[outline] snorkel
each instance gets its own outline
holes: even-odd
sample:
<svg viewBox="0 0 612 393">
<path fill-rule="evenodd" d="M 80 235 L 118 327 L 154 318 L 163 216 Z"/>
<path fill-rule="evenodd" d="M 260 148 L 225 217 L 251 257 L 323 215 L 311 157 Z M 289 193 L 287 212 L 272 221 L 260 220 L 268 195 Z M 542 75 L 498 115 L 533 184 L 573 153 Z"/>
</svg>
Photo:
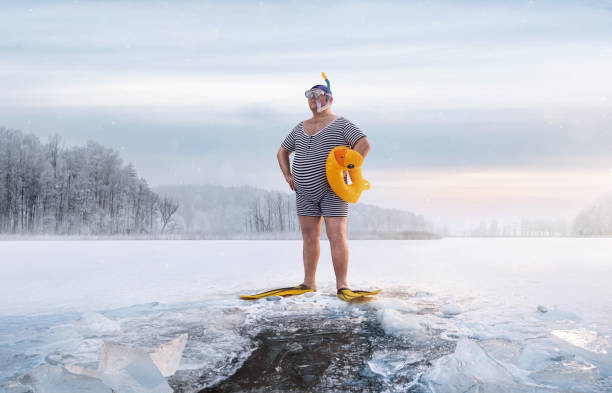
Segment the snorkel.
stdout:
<svg viewBox="0 0 612 393">
<path fill-rule="evenodd" d="M 321 106 L 320 102 L 316 99 L 317 111 L 319 113 L 326 110 L 329 107 L 330 103 L 330 97 L 332 97 L 332 94 L 330 86 L 330 82 L 324 72 L 321 73 L 321 74 L 326 83 L 327 86 L 317 85 L 315 87 L 325 91 L 326 100 L 326 104 L 323 106 Z"/>
</svg>

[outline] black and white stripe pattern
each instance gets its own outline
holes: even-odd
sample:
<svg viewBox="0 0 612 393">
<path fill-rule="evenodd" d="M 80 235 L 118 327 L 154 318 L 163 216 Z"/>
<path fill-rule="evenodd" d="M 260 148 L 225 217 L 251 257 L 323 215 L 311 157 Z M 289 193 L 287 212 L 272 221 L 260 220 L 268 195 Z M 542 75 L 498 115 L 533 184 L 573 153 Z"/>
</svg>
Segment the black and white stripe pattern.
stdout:
<svg viewBox="0 0 612 393">
<path fill-rule="evenodd" d="M 344 117 L 338 117 L 324 128 L 313 135 L 306 135 L 301 121 L 284 140 L 282 146 L 290 152 L 295 152 L 292 165 L 292 173 L 295 186 L 298 193 L 314 202 L 319 202 L 326 191 L 331 190 L 326 177 L 326 160 L 330 151 L 337 146 L 350 146 L 352 149 L 359 139 L 366 136 L 360 129 Z"/>
<path fill-rule="evenodd" d="M 319 202 L 314 202 L 301 195 L 299 192 L 296 192 L 296 205 L 297 215 L 318 217 L 322 216 L 327 217 L 348 217 L 348 203 L 335 194 L 335 192 L 330 188 L 322 197 Z"/>
</svg>

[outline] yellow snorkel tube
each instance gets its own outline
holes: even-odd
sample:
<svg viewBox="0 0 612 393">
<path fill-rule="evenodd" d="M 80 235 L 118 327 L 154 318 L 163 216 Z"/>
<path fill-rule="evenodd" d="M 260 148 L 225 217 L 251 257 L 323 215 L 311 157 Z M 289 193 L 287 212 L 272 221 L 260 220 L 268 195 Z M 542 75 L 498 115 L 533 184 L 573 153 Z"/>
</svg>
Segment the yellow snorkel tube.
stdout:
<svg viewBox="0 0 612 393">
<path fill-rule="evenodd" d="M 338 146 L 330 151 L 326 161 L 326 175 L 329 183 L 333 191 L 342 199 L 347 202 L 356 203 L 364 190 L 370 189 L 370 183 L 362 177 L 361 168 L 364 158 L 360 153 L 345 146 Z M 344 179 L 344 171 L 348 171 L 351 181 L 349 186 Z"/>
</svg>

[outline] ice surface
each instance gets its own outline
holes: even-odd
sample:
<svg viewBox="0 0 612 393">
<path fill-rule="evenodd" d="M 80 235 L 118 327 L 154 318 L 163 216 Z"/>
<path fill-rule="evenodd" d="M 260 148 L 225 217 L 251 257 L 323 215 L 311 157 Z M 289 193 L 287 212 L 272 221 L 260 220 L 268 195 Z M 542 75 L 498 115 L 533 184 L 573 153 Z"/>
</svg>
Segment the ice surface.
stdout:
<svg viewBox="0 0 612 393">
<path fill-rule="evenodd" d="M 485 350 L 485 352 L 497 360 L 506 363 L 516 363 L 523 351 L 523 346 L 519 342 L 503 339 L 487 339 L 479 342 L 479 346 Z"/>
<path fill-rule="evenodd" d="M 407 365 L 418 362 L 424 359 L 423 355 L 416 351 L 390 351 L 387 350 L 383 351 L 378 351 L 372 354 L 372 358 L 368 361 L 368 365 L 372 372 L 373 372 L 387 378 L 394 375 Z"/>
<path fill-rule="evenodd" d="M 96 370 L 81 366 L 74 364 L 68 364 L 64 366 L 68 371 L 74 374 L 90 376 L 90 377 L 99 378 L 99 374 Z"/>
<path fill-rule="evenodd" d="M 7 393 L 15 393 L 23 391 L 24 387 L 32 390 L 25 390 L 35 393 L 66 393 L 77 392 L 100 393 L 112 393 L 111 388 L 107 386 L 99 379 L 89 376 L 74 374 L 59 366 L 43 365 L 32 370 L 20 378 L 18 382 L 11 387 L 7 387 Z"/>
<path fill-rule="evenodd" d="M 9 381 L 8 383 L 4 385 L 4 389 L 5 389 L 6 389 L 6 393 L 33 393 L 31 388 L 18 382 L 14 381 Z M 1 386 L 0 389 L 3 389 Z M 4 391 L 4 390 L 0 390 L 0 391 Z"/>
<path fill-rule="evenodd" d="M 85 337 L 98 337 L 119 335 L 121 331 L 120 323 L 112 320 L 97 312 L 84 312 L 81 318 L 78 322 L 78 331 Z"/>
<path fill-rule="evenodd" d="M 563 361 L 561 362 L 555 362 L 540 370 L 529 375 L 532 380 L 541 384 L 556 386 L 560 388 L 582 391 L 587 391 L 595 386 L 598 376 L 597 367 L 591 364 L 575 361 Z"/>
<path fill-rule="evenodd" d="M 111 340 L 128 347 L 139 348 L 133 368 L 123 367 L 110 374 L 119 380 L 142 389 L 141 379 L 161 382 L 176 369 L 166 384 L 193 393 L 233 376 L 258 348 L 257 336 L 265 325 L 290 337 L 293 326 L 281 322 L 291 316 L 303 321 L 320 314 L 329 317 L 343 316 L 356 325 L 367 323 L 379 346 L 371 353 L 364 350 L 361 364 L 373 374 L 373 386 L 384 378 L 387 391 L 408 391 L 415 373 L 431 373 L 443 363 L 428 366 L 430 360 L 445 359 L 447 369 L 453 365 L 468 373 L 483 365 L 494 377 L 478 381 L 466 391 L 570 391 L 572 383 L 579 383 L 583 392 L 606 392 L 612 379 L 612 306 L 607 299 L 612 298 L 610 254 L 612 239 L 446 239 L 439 241 L 351 241 L 350 285 L 358 289 L 383 288 L 383 292 L 369 303 L 352 306 L 336 299 L 328 245 L 322 241 L 318 291 L 304 296 L 246 303 L 237 299 L 238 294 L 297 284 L 301 279 L 301 243 L 292 241 L 62 242 L 0 242 L 0 255 L 10 255 L 12 264 L 0 263 L 0 298 L 8 300 L 0 303 L 0 384 L 27 373 L 42 363 L 63 367 L 77 375 L 95 377 L 97 370 L 103 340 Z M 168 344 L 163 360 L 157 362 L 158 373 L 151 372 L 155 350 L 162 344 Z M 179 355 L 180 343 L 171 341 L 188 332 L 181 359 Z M 328 385 L 343 391 L 341 383 L 324 379 Z M 471 380 L 453 379 L 463 388 Z M 453 346 L 467 337 L 470 345 Z M 408 362 L 421 355 L 425 361 Z"/>
<path fill-rule="evenodd" d="M 390 310 L 392 309 L 400 312 L 407 313 L 416 313 L 420 310 L 415 304 L 411 304 L 407 301 L 402 299 L 382 297 L 379 297 L 375 304 L 378 309 Z"/>
<path fill-rule="evenodd" d="M 569 321 L 580 322 L 581 318 L 575 313 L 570 311 L 563 310 L 556 308 L 549 308 L 545 306 L 540 305 L 537 309 L 536 316 L 540 319 L 550 321 L 561 321 L 565 320 Z"/>
</svg>

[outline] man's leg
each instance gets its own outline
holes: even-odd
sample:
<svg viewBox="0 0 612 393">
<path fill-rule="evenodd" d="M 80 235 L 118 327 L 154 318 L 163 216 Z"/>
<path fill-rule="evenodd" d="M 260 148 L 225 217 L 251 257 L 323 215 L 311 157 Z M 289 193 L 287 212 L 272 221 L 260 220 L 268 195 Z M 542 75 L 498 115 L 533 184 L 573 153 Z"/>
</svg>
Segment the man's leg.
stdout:
<svg viewBox="0 0 612 393">
<path fill-rule="evenodd" d="M 336 279 L 336 283 L 337 289 L 344 288 L 348 288 L 347 274 L 348 270 L 348 258 L 349 256 L 348 243 L 346 239 L 346 229 L 347 217 L 324 217 L 325 219 L 326 233 L 330 243 L 331 253 Z"/>
<path fill-rule="evenodd" d="M 303 250 L 304 276 L 304 284 L 311 288 L 316 290 L 316 270 L 320 253 L 320 245 L 319 241 L 321 234 L 322 217 L 302 216 L 298 214 L 303 240 Z"/>
</svg>

